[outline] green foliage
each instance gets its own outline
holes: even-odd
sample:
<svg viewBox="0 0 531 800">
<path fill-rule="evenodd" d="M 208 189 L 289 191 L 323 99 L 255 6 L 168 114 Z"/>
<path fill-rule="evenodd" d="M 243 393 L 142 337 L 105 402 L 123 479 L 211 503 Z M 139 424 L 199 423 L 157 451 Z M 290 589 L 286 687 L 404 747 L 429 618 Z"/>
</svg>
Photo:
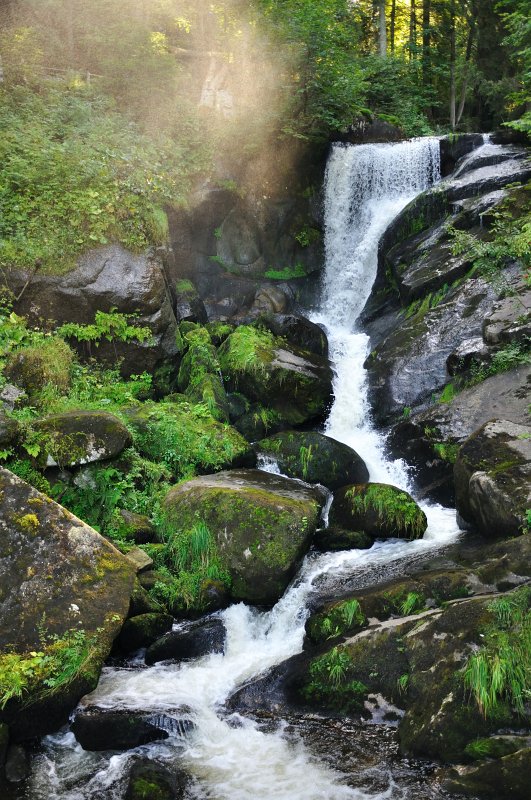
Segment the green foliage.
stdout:
<svg viewBox="0 0 531 800">
<path fill-rule="evenodd" d="M 110 100 L 86 85 L 75 87 L 56 81 L 34 91 L 26 86 L 9 86 L 0 92 L 0 266 L 30 268 L 40 259 L 46 271 L 59 272 L 72 266 L 77 256 L 88 248 L 117 240 L 134 251 L 165 242 L 168 222 L 160 205 L 181 203 L 187 192 L 201 145 L 194 142 L 195 153 L 187 154 L 185 145 L 150 139 L 129 119 L 113 109 Z"/>
<path fill-rule="evenodd" d="M 167 515 L 163 519 L 162 528 L 166 544 L 157 557 L 165 579 L 156 583 L 152 592 L 155 599 L 164 603 L 172 613 L 178 613 L 184 610 L 202 611 L 206 605 L 202 592 L 206 581 L 215 581 L 223 585 L 226 589 L 230 588 L 231 582 L 229 575 L 222 565 L 214 538 L 205 523 L 200 519 L 188 530 L 176 528 L 178 521 L 173 522 Z"/>
<path fill-rule="evenodd" d="M 531 351 L 529 337 L 524 337 L 520 343 L 516 341 L 508 344 L 501 348 L 493 354 L 491 361 L 487 364 L 480 363 L 472 365 L 469 376 L 466 382 L 466 386 L 471 386 L 481 382 L 491 376 L 500 373 L 511 370 L 523 364 L 527 364 L 531 363 Z"/>
<path fill-rule="evenodd" d="M 346 712 L 360 709 L 363 704 L 363 700 L 368 690 L 364 684 L 356 680 L 349 680 L 349 674 L 353 666 L 352 661 L 347 651 L 339 647 L 334 647 L 328 652 L 312 660 L 309 669 L 309 678 L 302 690 L 302 694 L 307 700 L 322 703 L 332 708 L 336 708 Z"/>
<path fill-rule="evenodd" d="M 413 317 L 420 319 L 424 317 L 428 311 L 436 307 L 442 302 L 443 302 L 450 288 L 447 283 L 442 288 L 436 292 L 431 292 L 423 298 L 412 302 L 404 311 L 404 316 L 407 320 Z"/>
<path fill-rule="evenodd" d="M 279 269 L 268 268 L 265 272 L 263 276 L 271 280 L 275 280 L 284 281 L 293 279 L 306 277 L 307 273 L 302 263 L 298 262 L 296 264 Z"/>
<path fill-rule="evenodd" d="M 397 689 L 402 696 L 406 694 L 409 686 L 410 676 L 408 673 L 403 673 L 397 680 Z"/>
<path fill-rule="evenodd" d="M 74 360 L 74 353 L 61 337 L 49 336 L 35 344 L 23 345 L 10 353 L 5 362 L 5 373 L 7 377 L 15 381 L 17 385 L 24 389 L 31 401 L 38 405 L 41 394 L 48 389 L 66 393 L 69 388 Z"/>
<path fill-rule="evenodd" d="M 421 537 L 425 527 L 425 521 L 423 513 L 414 501 L 405 493 L 384 485 L 368 484 L 364 490 L 358 493 L 351 488 L 346 495 L 354 512 L 365 512 L 369 510 L 376 512 L 382 523 L 393 528 L 398 536 L 409 530 L 415 538 Z"/>
<path fill-rule="evenodd" d="M 437 456 L 444 461 L 453 464 L 456 462 L 460 447 L 459 444 L 444 442 L 437 442 L 433 444 L 433 449 Z"/>
<path fill-rule="evenodd" d="M 87 637 L 83 630 L 71 629 L 61 636 L 41 634 L 40 650 L 26 653 L 5 653 L 0 655 L 0 710 L 12 699 L 21 699 L 30 694 L 32 700 L 46 695 L 72 681 L 87 662 L 95 645 L 95 637 Z"/>
<path fill-rule="evenodd" d="M 484 643 L 480 649 L 469 657 L 463 675 L 464 685 L 472 694 L 481 712 L 486 718 L 495 717 L 504 703 L 508 703 L 519 714 L 523 714 L 525 704 L 531 696 L 531 609 L 531 588 L 525 587 L 493 601 L 488 607 L 492 621 L 484 630 Z"/>
<path fill-rule="evenodd" d="M 328 639 L 336 638 L 361 627 L 367 622 L 358 601 L 354 598 L 349 600 L 340 602 L 333 605 L 326 611 L 311 617 L 307 626 L 307 631 L 309 636 L 314 643 L 319 643 Z"/>
<path fill-rule="evenodd" d="M 80 342 L 87 342 L 93 344 L 97 347 L 104 340 L 110 342 L 114 341 L 129 342 L 133 341 L 140 342 L 145 342 L 153 338 L 149 328 L 129 324 L 129 320 L 136 318 L 131 314 L 118 313 L 115 308 L 108 312 L 96 311 L 94 323 L 85 325 L 74 323 L 65 323 L 57 329 L 57 334 L 62 337 L 73 338 Z"/>
<path fill-rule="evenodd" d="M 422 594 L 415 592 L 409 592 L 403 601 L 400 605 L 400 611 L 403 616 L 408 616 L 412 614 L 420 612 L 424 608 L 425 600 Z"/>
</svg>

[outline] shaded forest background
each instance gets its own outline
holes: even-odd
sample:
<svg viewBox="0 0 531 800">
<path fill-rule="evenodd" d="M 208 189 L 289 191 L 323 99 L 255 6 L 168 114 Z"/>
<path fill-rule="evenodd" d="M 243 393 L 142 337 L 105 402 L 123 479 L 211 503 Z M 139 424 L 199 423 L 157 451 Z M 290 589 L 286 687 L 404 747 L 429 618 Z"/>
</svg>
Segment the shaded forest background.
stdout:
<svg viewBox="0 0 531 800">
<path fill-rule="evenodd" d="M 275 154 L 276 143 L 290 141 L 318 148 L 359 120 L 379 118 L 398 126 L 408 136 L 451 131 L 490 130 L 504 123 L 523 132 L 530 130 L 531 21 L 529 0 L 225 0 L 92 0 L 11 0 L 0 4 L 0 267 L 31 266 L 38 259 L 51 269 L 61 269 L 86 247 L 117 239 L 133 249 L 164 241 L 166 234 L 164 207 L 186 203 L 193 187 L 207 180 L 228 180 L 221 165 L 229 157 L 248 158 L 265 151 Z"/>
</svg>

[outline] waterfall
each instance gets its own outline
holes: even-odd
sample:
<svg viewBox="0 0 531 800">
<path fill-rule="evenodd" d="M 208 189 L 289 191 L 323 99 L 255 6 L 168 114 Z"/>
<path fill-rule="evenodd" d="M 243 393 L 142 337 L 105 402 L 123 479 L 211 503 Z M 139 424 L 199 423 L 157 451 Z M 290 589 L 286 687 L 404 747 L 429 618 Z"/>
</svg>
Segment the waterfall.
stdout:
<svg viewBox="0 0 531 800">
<path fill-rule="evenodd" d="M 281 720 L 273 730 L 236 714 L 227 717 L 222 706 L 235 689 L 302 650 L 309 597 L 346 577 L 352 585 L 367 586 L 368 575 L 374 579 L 400 574 L 400 568 L 456 537 L 457 530 L 452 513 L 438 507 L 426 507 L 430 526 L 424 539 L 409 543 L 397 540 L 375 543 L 371 549 L 308 555 L 291 586 L 273 609 L 265 613 L 238 603 L 220 613 L 227 631 L 226 651 L 182 664 L 162 663 L 143 669 L 106 667 L 95 691 L 85 700 L 102 708 L 139 709 L 171 717 L 178 707 L 188 707 L 196 727 L 184 740 L 180 735 L 121 754 L 85 754 L 68 731 L 46 738 L 45 749 L 33 772 L 32 800 L 94 800 L 99 797 L 122 799 L 127 767 L 138 752 L 169 764 L 183 765 L 197 781 L 193 797 L 215 800 L 343 800 L 380 800 L 404 797 L 389 778 L 387 789 L 372 794 L 346 786 L 341 775 L 315 759 L 300 742 L 287 738 Z M 387 480 L 407 488 L 408 476 L 403 464 L 385 460 L 381 437 L 371 426 L 363 364 L 367 352 L 368 338 L 354 328 L 376 276 L 378 239 L 394 217 L 412 198 L 438 178 L 438 143 L 434 138 L 390 145 L 334 146 L 326 174 L 326 266 L 320 311 L 314 317 L 327 328 L 335 370 L 335 401 L 325 432 L 353 446 L 367 460 L 372 479 Z"/>
</svg>

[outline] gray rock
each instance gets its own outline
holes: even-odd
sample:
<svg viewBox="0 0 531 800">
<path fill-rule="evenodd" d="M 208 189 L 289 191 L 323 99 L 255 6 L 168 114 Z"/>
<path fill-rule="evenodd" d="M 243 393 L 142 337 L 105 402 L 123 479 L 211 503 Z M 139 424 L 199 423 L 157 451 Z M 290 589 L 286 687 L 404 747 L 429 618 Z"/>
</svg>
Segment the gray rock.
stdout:
<svg viewBox="0 0 531 800">
<path fill-rule="evenodd" d="M 17 312 L 36 322 L 40 319 L 51 319 L 57 323 L 72 322 L 83 324 L 93 323 L 97 310 L 108 312 L 114 308 L 117 312 L 138 315 L 135 322 L 152 330 L 153 342 L 103 342 L 91 351 L 91 355 L 116 363 L 117 358 L 124 358 L 122 369 L 124 374 L 139 373 L 154 369 L 163 359 L 174 359 L 178 353 L 175 336 L 177 325 L 159 257 L 151 253 L 138 255 L 129 252 L 119 245 L 111 245 L 88 252 L 80 258 L 78 266 L 70 272 L 59 276 L 37 275 L 30 283 L 16 307 Z M 24 284 L 26 275 L 19 275 L 19 281 Z"/>
<path fill-rule="evenodd" d="M 531 506 L 531 426 L 518 424 L 499 418 L 487 423 L 466 440 L 459 452 L 454 468 L 457 508 L 462 517 L 477 528 L 485 536 L 490 538 L 516 536 L 526 528 L 526 512 Z"/>
<path fill-rule="evenodd" d="M 518 274 L 509 284 L 509 294 L 496 302 L 492 310 L 486 317 L 483 323 L 483 338 L 488 345 L 502 345 L 514 342 L 520 343 L 529 349 L 531 341 L 531 290 L 525 282 L 522 276 Z"/>
<path fill-rule="evenodd" d="M 7 751 L 5 766 L 5 774 L 6 778 L 9 783 L 21 783 L 28 777 L 30 770 L 30 762 L 29 755 L 26 749 L 20 745 L 11 745 Z"/>
<path fill-rule="evenodd" d="M 153 560 L 145 551 L 138 547 L 135 547 L 128 551 L 125 557 L 137 573 L 145 572 L 153 567 Z"/>
<path fill-rule="evenodd" d="M 46 417 L 33 423 L 34 429 L 42 436 L 44 443 L 39 457 L 45 466 L 56 466 L 67 467 L 83 465 L 109 459 L 119 454 L 132 443 L 132 437 L 125 425 L 116 417 L 108 412 L 76 410 Z"/>
</svg>

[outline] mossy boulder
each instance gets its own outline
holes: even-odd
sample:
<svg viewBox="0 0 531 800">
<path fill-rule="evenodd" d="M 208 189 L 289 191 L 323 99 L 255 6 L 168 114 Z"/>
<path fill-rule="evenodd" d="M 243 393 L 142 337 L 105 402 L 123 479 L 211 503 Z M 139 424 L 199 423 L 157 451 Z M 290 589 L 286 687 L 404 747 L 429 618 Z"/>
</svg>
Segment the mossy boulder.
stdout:
<svg viewBox="0 0 531 800">
<path fill-rule="evenodd" d="M 130 618 L 141 615 L 152 613 L 160 613 L 164 611 L 163 607 L 155 600 L 153 599 L 141 584 L 138 577 L 135 579 L 132 591 L 128 616 Z M 143 573 L 144 577 L 147 574 Z"/>
<path fill-rule="evenodd" d="M 522 532 L 527 526 L 526 514 L 531 505 L 530 481 L 531 477 L 531 427 L 514 423 L 507 420 L 498 419 L 488 422 L 466 440 L 460 449 L 454 468 L 457 508 L 462 517 L 487 537 L 510 537 Z"/>
<path fill-rule="evenodd" d="M 170 490 L 165 501 L 166 513 L 176 530 L 192 528 L 199 519 L 205 522 L 214 538 L 221 563 L 232 578 L 232 598 L 255 603 L 272 604 L 278 600 L 292 577 L 298 563 L 307 550 L 317 525 L 324 497 L 319 491 L 301 486 L 298 482 L 280 476 L 253 470 L 239 470 L 201 477 L 182 483 Z"/>
<path fill-rule="evenodd" d="M 160 613 L 144 613 L 129 619 L 125 622 L 116 643 L 121 650 L 126 653 L 134 651 L 143 647 L 147 647 L 172 628 L 173 618 L 171 615 Z"/>
<path fill-rule="evenodd" d="M 48 416 L 33 423 L 32 427 L 39 437 L 41 448 L 38 458 L 44 466 L 75 466 L 109 459 L 118 455 L 133 442 L 131 434 L 122 422 L 115 416 L 107 412 L 76 410 Z"/>
<path fill-rule="evenodd" d="M 145 515 L 140 514 L 121 508 L 115 518 L 117 530 L 119 537 L 140 544 L 154 543 L 159 541 L 159 536 L 155 527 L 149 518 Z"/>
<path fill-rule="evenodd" d="M 31 401 L 36 402 L 39 394 L 45 386 L 50 386 L 65 394 L 70 386 L 72 368 L 74 360 L 74 353 L 65 341 L 58 337 L 51 337 L 35 345 L 21 349 L 10 354 L 7 360 L 4 372 L 6 376 L 26 392 Z"/>
<path fill-rule="evenodd" d="M 410 540 L 421 538 L 426 530 L 427 522 L 425 514 L 407 492 L 391 485 L 379 483 L 369 483 L 343 487 L 335 494 L 330 513 L 330 524 L 357 531 L 363 531 L 374 538 L 405 538 Z"/>
<path fill-rule="evenodd" d="M 0 620 L 9 623 L 0 625 L 0 657 L 5 674 L 14 676 L 0 687 L 1 694 L 13 694 L 0 712 L 0 721 L 9 724 L 13 741 L 35 738 L 55 730 L 63 724 L 81 696 L 95 687 L 101 667 L 127 615 L 134 578 L 134 571 L 123 556 L 98 533 L 57 504 L 5 469 L 0 469 Z M 73 653 L 66 679 L 59 678 L 64 659 Z M 43 663 L 31 653 L 43 654 L 49 659 Z M 11 691 L 20 679 L 20 691 Z"/>
<path fill-rule="evenodd" d="M 142 759 L 133 763 L 128 781 L 125 800 L 184 800 L 186 796 L 186 787 L 190 780 L 188 776 L 180 770 L 176 769 L 175 765 L 170 769 L 149 759 Z"/>
<path fill-rule="evenodd" d="M 302 479 L 310 483 L 319 483 L 332 490 L 348 484 L 366 483 L 369 479 L 369 472 L 362 458 L 350 447 L 329 437 L 314 431 L 286 431 L 262 440 L 256 446 L 258 454 L 272 457 L 277 462 L 281 472 L 291 477 Z"/>
<path fill-rule="evenodd" d="M 128 408 L 125 412 L 128 424 L 134 431 L 135 446 L 142 455 L 155 462 L 165 459 L 176 476 L 198 472 L 206 472 L 233 467 L 254 466 L 256 462 L 256 455 L 250 445 L 233 426 L 216 421 L 202 406 L 198 407 L 185 400 L 176 402 L 146 402 Z"/>
<path fill-rule="evenodd" d="M 239 391 L 252 400 L 278 411 L 288 418 L 291 414 L 295 424 L 322 417 L 330 404 L 332 396 L 332 372 L 328 360 L 290 344 L 267 331 L 244 325 L 236 329 L 218 349 L 219 358 L 223 375 L 232 391 Z"/>
</svg>

